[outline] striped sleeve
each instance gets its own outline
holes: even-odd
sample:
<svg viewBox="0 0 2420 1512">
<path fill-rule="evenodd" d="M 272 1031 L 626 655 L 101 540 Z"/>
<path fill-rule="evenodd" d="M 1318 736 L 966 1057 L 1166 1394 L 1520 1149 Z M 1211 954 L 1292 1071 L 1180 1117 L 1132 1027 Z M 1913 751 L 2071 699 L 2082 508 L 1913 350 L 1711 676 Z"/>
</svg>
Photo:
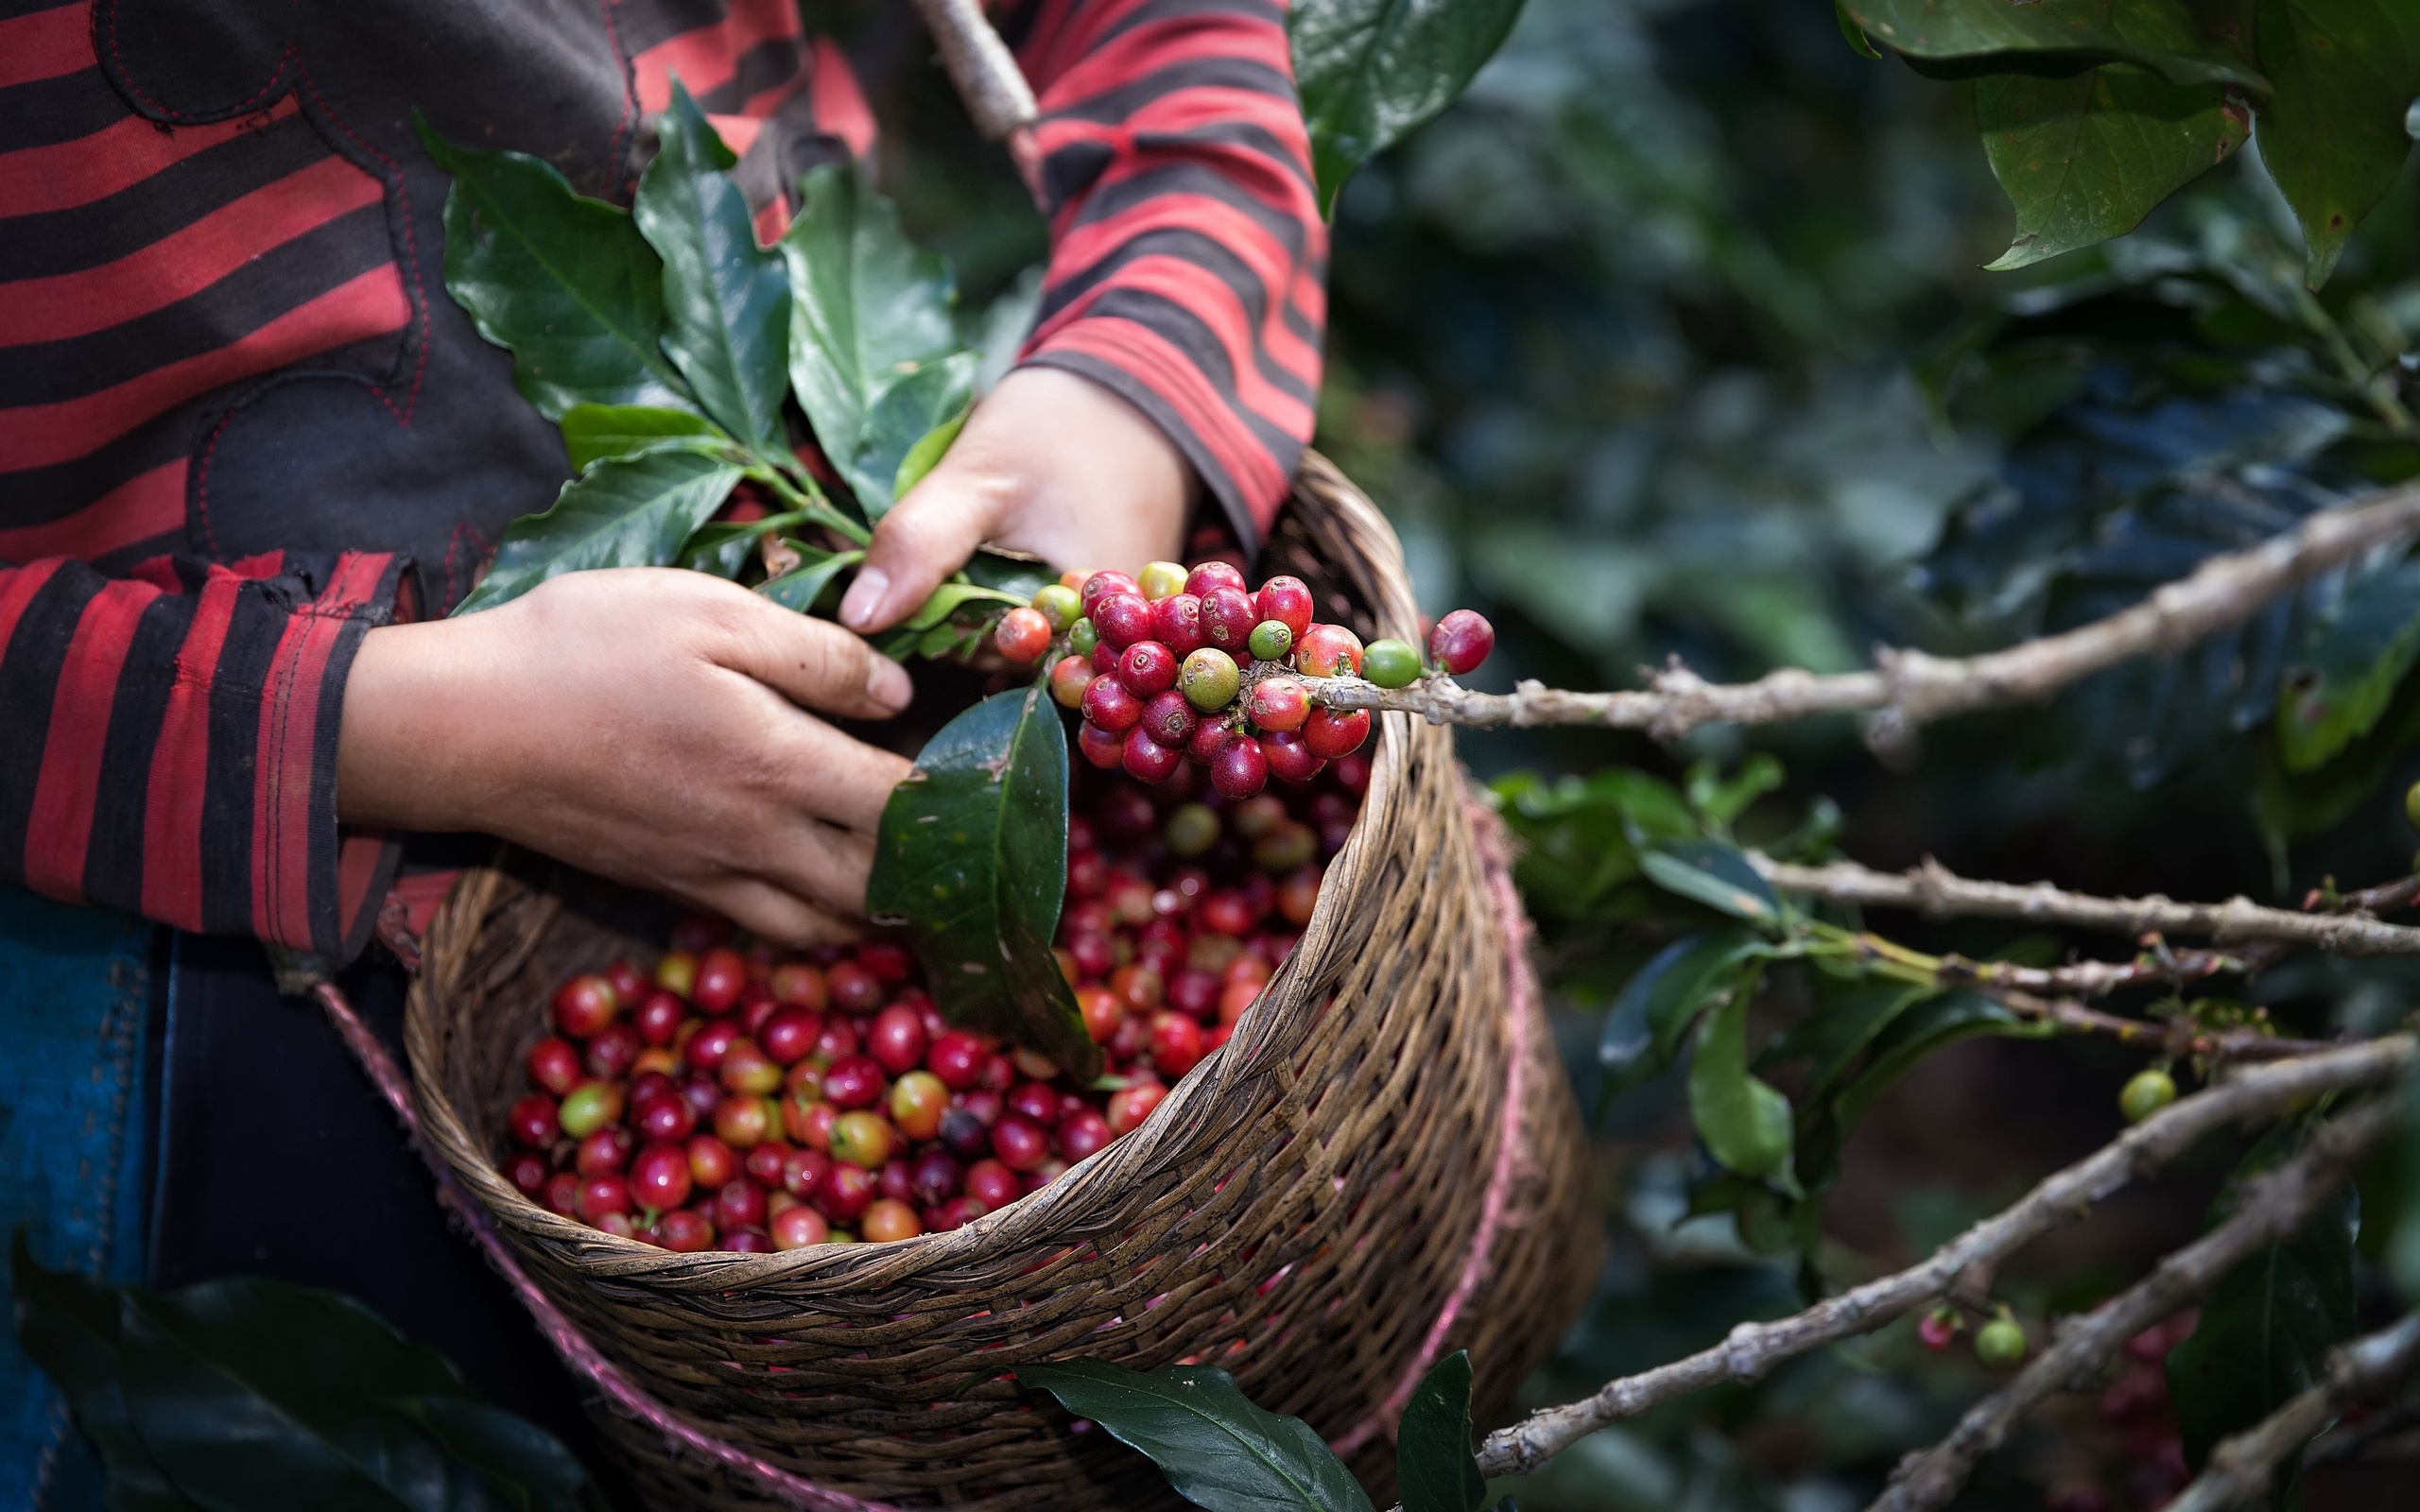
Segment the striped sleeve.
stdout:
<svg viewBox="0 0 2420 1512">
<path fill-rule="evenodd" d="M 1052 235 L 1040 316 L 1023 360 L 1077 371 L 1110 386 L 1151 417 L 1184 452 L 1250 546 L 1256 543 L 1283 497 L 1313 427 L 1324 313 L 1326 230 L 1318 211 L 1306 133 L 1292 78 L 1283 0 L 1029 0 L 1017 52 L 1041 106 L 1034 142 Z"/>
<path fill-rule="evenodd" d="M 365 944 L 394 857 L 381 834 L 338 831 L 334 776 L 343 686 L 363 634 L 391 615 L 404 563 L 389 554 L 268 554 L 221 565 L 189 558 L 156 558 L 117 577 L 64 557 L 0 566 L 0 886 L 18 885 L 63 901 L 120 907 L 189 931 L 246 934 L 315 954 L 347 959 Z"/>
</svg>

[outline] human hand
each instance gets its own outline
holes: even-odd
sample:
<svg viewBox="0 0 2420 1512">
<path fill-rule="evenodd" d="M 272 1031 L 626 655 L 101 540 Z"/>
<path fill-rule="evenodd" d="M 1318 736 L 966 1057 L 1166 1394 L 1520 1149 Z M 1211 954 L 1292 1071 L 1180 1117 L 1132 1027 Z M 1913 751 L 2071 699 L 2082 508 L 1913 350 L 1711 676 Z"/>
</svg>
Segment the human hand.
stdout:
<svg viewBox="0 0 2420 1512">
<path fill-rule="evenodd" d="M 784 944 L 809 945 L 852 937 L 846 918 L 861 915 L 878 816 L 909 762 L 849 738 L 805 711 L 874 719 L 899 713 L 912 696 L 907 672 L 838 627 L 789 611 L 724 579 L 680 569 L 629 569 L 570 573 L 496 608 L 460 618 L 372 629 L 364 640 L 348 679 L 338 740 L 337 807 L 342 820 L 406 830 L 488 832 L 610 878 L 668 893 Z"/>
<path fill-rule="evenodd" d="M 882 628 L 907 616 L 983 543 L 1031 552 L 1063 568 L 1138 569 L 1147 560 L 1174 558 L 1200 480 L 1167 435 L 1129 403 L 1095 381 L 1061 369 L 1027 367 L 1013 371 L 978 404 L 941 463 L 878 523 L 867 558 L 839 606 L 841 622 L 863 633 Z"/>
</svg>

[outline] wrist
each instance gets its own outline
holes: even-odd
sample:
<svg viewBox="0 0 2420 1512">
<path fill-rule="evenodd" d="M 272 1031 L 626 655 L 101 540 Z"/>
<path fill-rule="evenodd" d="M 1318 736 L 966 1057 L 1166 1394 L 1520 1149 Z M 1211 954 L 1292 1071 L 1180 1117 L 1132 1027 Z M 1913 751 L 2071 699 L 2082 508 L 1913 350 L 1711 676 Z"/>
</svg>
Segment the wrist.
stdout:
<svg viewBox="0 0 2420 1512">
<path fill-rule="evenodd" d="M 442 651 L 448 621 L 374 627 L 364 636 L 345 683 L 339 727 L 336 800 L 339 822 L 408 830 L 445 830 L 476 826 L 452 799 L 457 789 L 442 774 L 450 745 L 439 729 L 443 710 L 429 696 L 446 680 L 435 664 Z"/>
</svg>

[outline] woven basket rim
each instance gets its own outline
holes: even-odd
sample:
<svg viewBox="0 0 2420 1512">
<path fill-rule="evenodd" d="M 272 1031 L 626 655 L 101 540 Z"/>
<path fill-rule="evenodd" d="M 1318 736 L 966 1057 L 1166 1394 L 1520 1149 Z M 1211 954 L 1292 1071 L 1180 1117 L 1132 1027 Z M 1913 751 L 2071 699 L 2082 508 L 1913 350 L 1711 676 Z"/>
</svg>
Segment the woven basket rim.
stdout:
<svg viewBox="0 0 2420 1512">
<path fill-rule="evenodd" d="M 1340 950 L 1352 948 L 1338 922 L 1343 897 L 1357 890 L 1371 863 L 1370 848 L 1394 803 L 1411 742 L 1426 735 L 1406 713 L 1378 715 L 1369 787 L 1352 834 L 1326 869 L 1327 884 L 1299 940 L 1236 1025 L 1234 1037 L 1178 1081 L 1140 1127 L 1075 1164 L 1051 1183 L 955 1230 L 890 1241 L 812 1246 L 767 1254 L 710 1250 L 682 1254 L 602 1231 L 533 1203 L 507 1180 L 441 1086 L 446 1048 L 432 993 L 433 964 L 451 930 L 484 915 L 498 888 L 522 885 L 503 861 L 468 869 L 448 894 L 424 939 L 424 966 L 409 988 L 405 1029 L 413 1087 L 425 1140 L 497 1222 L 550 1245 L 565 1262 L 593 1280 L 631 1281 L 670 1292 L 719 1294 L 778 1283 L 790 1295 L 853 1292 L 936 1273 L 1014 1249 L 1081 1245 L 1116 1216 L 1117 1198 L 1190 1143 L 1184 1125 L 1215 1125 L 1226 1087 L 1272 1071 L 1271 1058 L 1289 1053 L 1322 1005 L 1315 995 L 1297 999 L 1283 989 Z M 1376 507 L 1320 453 L 1305 452 L 1292 504 L 1347 535 L 1355 548 L 1338 561 L 1382 634 L 1418 642 L 1417 610 L 1399 541 Z M 1274 1017 L 1260 1010 L 1272 1003 L 1288 1010 Z"/>
</svg>

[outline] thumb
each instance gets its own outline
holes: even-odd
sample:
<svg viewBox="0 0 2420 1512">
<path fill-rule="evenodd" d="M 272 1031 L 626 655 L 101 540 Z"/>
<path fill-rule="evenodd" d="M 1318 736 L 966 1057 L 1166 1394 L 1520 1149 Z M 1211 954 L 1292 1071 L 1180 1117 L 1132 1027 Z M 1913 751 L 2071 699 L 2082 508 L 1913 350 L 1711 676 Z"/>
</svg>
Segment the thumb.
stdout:
<svg viewBox="0 0 2420 1512">
<path fill-rule="evenodd" d="M 962 435 L 958 445 L 877 524 L 866 558 L 841 602 L 841 623 L 860 633 L 871 633 L 897 622 L 922 604 L 950 573 L 957 571 L 1008 517 L 1020 486 L 1015 479 L 972 459 Z"/>
</svg>

